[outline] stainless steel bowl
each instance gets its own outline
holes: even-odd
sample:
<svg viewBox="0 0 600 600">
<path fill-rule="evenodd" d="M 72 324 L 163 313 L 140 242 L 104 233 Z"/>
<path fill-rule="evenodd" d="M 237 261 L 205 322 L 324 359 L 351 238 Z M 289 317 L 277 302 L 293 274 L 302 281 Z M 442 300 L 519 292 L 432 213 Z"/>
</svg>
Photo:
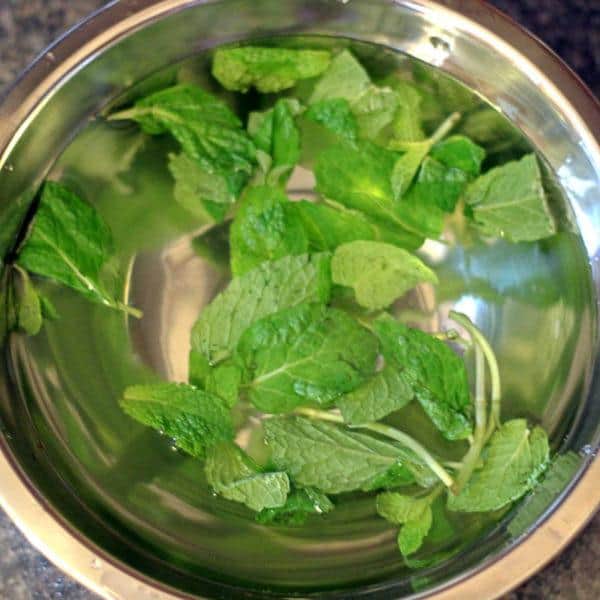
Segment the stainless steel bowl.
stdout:
<svg viewBox="0 0 600 600">
<path fill-rule="evenodd" d="M 596 300 L 600 286 L 600 110 L 596 101 L 572 72 L 544 46 L 493 9 L 475 0 L 424 1 L 418 0 L 121 0 L 96 13 L 50 48 L 23 75 L 0 104 L 0 251 L 5 254 L 38 186 L 74 134 L 96 114 L 135 83 L 198 52 L 225 42 L 267 36 L 298 34 L 353 38 L 398 50 L 452 75 L 502 112 L 521 130 L 541 156 L 570 204 L 566 218 L 581 235 L 585 266 L 557 283 L 577 287 L 570 310 L 545 314 L 545 321 L 526 322 L 534 313 L 521 313 L 519 307 L 482 313 L 480 320 L 509 359 L 517 330 L 530 353 L 542 348 L 556 350 L 532 362 L 532 371 L 517 375 L 535 385 L 534 399 L 547 394 L 537 405 L 538 415 L 554 433 L 555 448 L 579 452 L 582 466 L 563 491 L 538 508 L 537 520 L 520 535 L 508 536 L 505 523 L 440 568 L 412 576 L 388 577 L 381 583 L 361 583 L 344 590 L 332 585 L 327 591 L 298 588 L 305 596 L 315 592 L 321 597 L 379 597 L 491 598 L 498 596 L 532 574 L 560 551 L 591 517 L 600 503 L 600 463 L 594 459 L 600 436 L 600 416 L 598 359 L 598 318 Z M 159 543 L 137 540 L 133 529 L 121 526 L 119 509 L 70 446 L 68 436 L 61 438 L 60 414 L 23 385 L 26 362 L 15 361 L 15 347 L 7 349 L 0 376 L 0 503 L 31 541 L 60 567 L 106 598 L 236 597 L 259 598 L 291 592 L 271 585 L 245 586 L 208 574 L 186 563 L 185 552 L 165 554 Z M 127 516 L 142 525 L 156 515 L 141 511 Z M 501 314 L 503 329 L 488 320 Z"/>
</svg>

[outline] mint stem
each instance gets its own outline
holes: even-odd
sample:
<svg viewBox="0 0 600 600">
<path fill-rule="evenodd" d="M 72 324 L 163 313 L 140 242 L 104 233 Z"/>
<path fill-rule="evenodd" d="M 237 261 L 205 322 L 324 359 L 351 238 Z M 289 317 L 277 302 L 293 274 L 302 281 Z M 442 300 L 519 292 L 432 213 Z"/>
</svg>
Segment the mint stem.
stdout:
<svg viewBox="0 0 600 600">
<path fill-rule="evenodd" d="M 486 435 L 486 440 L 490 437 L 496 427 L 500 426 L 501 408 L 501 390 L 499 370 L 497 360 L 493 350 L 487 340 L 481 332 L 466 315 L 455 311 L 451 311 L 449 316 L 453 320 L 463 326 L 469 333 L 474 341 L 481 349 L 487 362 L 490 373 L 491 385 L 491 405 L 490 418 Z"/>
<path fill-rule="evenodd" d="M 441 140 L 451 131 L 461 118 L 461 113 L 455 112 L 448 116 L 444 121 L 433 134 L 429 139 L 430 146 L 434 145 Z"/>
<path fill-rule="evenodd" d="M 367 429 L 371 431 L 398 441 L 403 445 L 416 453 L 449 489 L 454 485 L 454 480 L 439 462 L 418 442 L 408 435 L 390 426 L 379 423 L 368 423 L 361 425 L 354 426 L 351 428 L 358 428 Z M 295 413 L 309 417 L 347 425 L 341 416 L 330 412 L 307 408 L 297 408 Z"/>
</svg>

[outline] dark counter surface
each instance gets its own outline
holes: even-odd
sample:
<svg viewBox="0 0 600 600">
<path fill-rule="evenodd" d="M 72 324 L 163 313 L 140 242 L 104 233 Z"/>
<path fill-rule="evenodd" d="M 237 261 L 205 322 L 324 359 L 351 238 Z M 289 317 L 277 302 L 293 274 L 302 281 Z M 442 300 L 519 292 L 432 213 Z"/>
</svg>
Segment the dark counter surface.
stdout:
<svg viewBox="0 0 600 600">
<path fill-rule="evenodd" d="M 596 95 L 600 98 L 600 0 L 496 0 L 492 3 L 536 34 L 559 54 L 586 82 Z M 0 0 L 0 91 L 50 42 L 83 17 L 107 2 L 100 0 Z M 30 545 L 4 514 L 0 512 L 0 599 L 13 600 L 44 600 L 48 599 L 85 600 L 95 599 L 96 595 L 84 589 L 56 568 Z M 600 596 L 600 515 L 598 515 L 578 538 L 554 561 L 540 573 L 516 590 L 502 600 L 597 600 Z"/>
</svg>

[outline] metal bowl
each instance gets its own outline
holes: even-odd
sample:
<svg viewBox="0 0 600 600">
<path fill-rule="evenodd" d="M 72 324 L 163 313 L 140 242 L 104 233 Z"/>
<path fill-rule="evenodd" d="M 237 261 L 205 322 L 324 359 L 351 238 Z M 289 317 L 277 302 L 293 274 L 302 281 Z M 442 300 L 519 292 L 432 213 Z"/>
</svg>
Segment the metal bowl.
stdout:
<svg viewBox="0 0 600 600">
<path fill-rule="evenodd" d="M 376 597 L 495 598 L 518 584 L 555 556 L 589 520 L 600 503 L 600 463 L 594 459 L 600 436 L 598 353 L 598 319 L 596 301 L 600 284 L 600 147 L 600 108 L 576 76 L 544 46 L 492 8 L 475 0 L 432 2 L 425 0 L 121 0 L 94 14 L 41 55 L 0 103 L 0 250 L 4 256 L 39 185 L 71 138 L 95 115 L 138 82 L 182 60 L 221 43 L 258 37 L 300 34 L 346 38 L 374 43 L 405 53 L 456 78 L 509 118 L 544 159 L 549 175 L 569 201 L 564 218 L 583 260 L 573 264 L 574 248 L 557 269 L 559 297 L 552 311 L 481 302 L 475 315 L 510 366 L 509 380 L 527 383 L 531 401 L 525 412 L 541 420 L 551 431 L 557 452 L 577 451 L 581 464 L 569 483 L 536 507 L 532 522 L 517 533 L 509 527 L 519 508 L 480 540 L 437 568 L 411 574 L 362 577 L 360 562 L 350 555 L 348 568 L 356 571 L 354 582 L 343 587 L 331 574 L 328 585 L 316 586 L 298 574 L 294 589 L 273 581 L 246 582 L 227 577 L 227 561 L 241 560 L 232 545 L 231 555 L 210 558 L 223 569 L 203 569 L 169 538 L 168 504 L 155 511 L 128 506 L 112 493 L 111 478 L 119 479 L 118 462 L 102 481 L 75 442 L 85 430 L 92 448 L 94 428 L 62 401 L 68 384 L 51 364 L 42 375 L 22 355 L 28 349 L 19 343 L 7 346 L 0 376 L 0 502 L 31 542 L 63 569 L 105 598 L 240 597 L 253 598 L 297 594 L 325 597 Z M 521 372 L 513 360 L 518 342 L 520 350 L 533 357 Z M 50 394 L 42 384 L 44 376 L 55 385 Z M 189 520 L 189 526 L 202 533 L 203 524 Z M 180 505 L 171 504 L 172 513 L 184 514 Z M 256 557 L 248 556 L 249 567 L 256 567 Z M 524 293 L 535 296 L 535 286 Z"/>
</svg>

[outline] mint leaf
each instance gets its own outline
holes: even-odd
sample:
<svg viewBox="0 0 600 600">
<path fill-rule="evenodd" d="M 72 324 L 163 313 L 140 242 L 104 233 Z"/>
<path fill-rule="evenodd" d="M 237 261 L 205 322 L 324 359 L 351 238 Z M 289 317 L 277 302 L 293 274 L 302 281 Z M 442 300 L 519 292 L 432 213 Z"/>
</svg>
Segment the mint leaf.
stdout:
<svg viewBox="0 0 600 600">
<path fill-rule="evenodd" d="M 471 210 L 473 224 L 486 235 L 492 236 L 505 237 L 514 242 L 523 241 L 534 241 L 554 235 L 557 229 L 548 206 L 542 184 L 541 174 L 536 156 L 530 153 L 518 161 L 513 161 L 491 170 L 481 176 L 468 187 L 465 194 L 465 201 Z"/>
<path fill-rule="evenodd" d="M 390 243 L 400 247 L 415 248 L 420 242 L 413 235 L 400 228 L 388 227 L 383 223 L 375 219 L 367 217 L 364 213 L 347 209 L 340 205 L 335 207 L 324 204 L 305 201 L 294 202 L 294 209 L 302 222 L 309 244 L 309 248 L 314 251 L 334 250 L 342 244 L 358 240 L 373 240 Z"/>
<path fill-rule="evenodd" d="M 341 142 L 339 144 L 328 148 L 318 156 L 315 169 L 318 192 L 327 198 L 334 200 L 347 208 L 361 212 L 377 222 L 385 225 L 386 229 L 400 232 L 408 241 L 405 247 L 415 249 L 423 243 L 423 237 L 411 233 L 405 226 L 401 218 L 397 213 L 391 185 L 391 175 L 396 159 L 396 154 L 366 142 L 362 142 L 357 146 Z"/>
<path fill-rule="evenodd" d="M 374 329 L 380 339 L 385 360 L 392 361 L 405 371 L 406 381 L 410 381 L 417 399 L 433 423 L 446 439 L 452 440 L 465 439 L 472 433 L 471 401 L 467 376 L 463 361 L 447 346 L 441 341 L 426 333 L 416 329 L 412 329 L 388 317 L 375 320 Z"/>
<path fill-rule="evenodd" d="M 332 258 L 332 279 L 334 283 L 354 288 L 357 301 L 363 307 L 373 310 L 384 308 L 421 282 L 437 283 L 437 276 L 420 259 L 403 249 L 390 244 L 370 241 L 355 241 L 338 246 Z"/>
<path fill-rule="evenodd" d="M 392 129 L 391 136 L 395 143 L 407 143 L 422 141 L 425 137 L 422 127 L 421 120 L 421 95 L 415 86 L 411 83 L 393 76 L 387 78 L 383 83 L 391 88 L 396 92 L 399 102 L 392 123 Z"/>
<path fill-rule="evenodd" d="M 176 445 L 193 456 L 204 458 L 207 448 L 218 442 L 233 439 L 234 432 L 228 408 L 220 398 L 189 385 L 173 383 L 161 383 L 150 385 L 136 385 L 126 388 L 120 403 L 122 409 L 131 417 L 171 437 Z"/>
<path fill-rule="evenodd" d="M 370 77 L 361 65 L 349 51 L 344 50 L 333 58 L 328 68 L 316 84 L 309 101 L 309 105 L 325 100 L 338 99 L 344 99 L 351 102 L 361 96 L 371 85 Z"/>
<path fill-rule="evenodd" d="M 109 120 L 130 119 L 137 121 L 145 132 L 152 135 L 170 133 L 180 144 L 184 153 L 204 170 L 210 173 L 216 173 L 223 177 L 232 177 L 241 174 L 247 178 L 252 174 L 255 163 L 255 149 L 253 143 L 242 128 L 241 123 L 224 102 L 192 84 L 181 84 L 159 91 L 136 102 L 133 108 L 112 114 Z"/>
<path fill-rule="evenodd" d="M 205 464 L 205 471 L 208 483 L 212 486 L 215 492 L 227 499 L 244 504 L 255 511 L 283 506 L 290 490 L 290 482 L 285 472 L 260 472 L 258 468 L 244 452 L 233 443 L 222 443 L 213 447 L 208 451 Z"/>
<path fill-rule="evenodd" d="M 332 98 L 315 102 L 308 108 L 304 114 L 304 118 L 309 119 L 321 125 L 337 135 L 341 138 L 351 142 L 357 139 L 358 127 L 355 117 L 347 100 L 343 98 Z"/>
<path fill-rule="evenodd" d="M 405 557 L 415 553 L 422 545 L 432 526 L 433 518 L 431 507 L 427 506 L 423 513 L 416 519 L 407 522 L 400 530 L 398 536 L 398 545 L 401 553 Z"/>
<path fill-rule="evenodd" d="M 241 384 L 243 374 L 241 368 L 232 362 L 228 361 L 210 369 L 205 377 L 199 377 L 200 381 L 204 381 L 205 391 L 221 398 L 230 409 L 237 404 L 239 396 L 239 388 Z"/>
<path fill-rule="evenodd" d="M 343 395 L 336 401 L 336 405 L 340 410 L 345 422 L 354 425 L 359 425 L 377 421 L 408 404 L 415 397 L 412 387 L 401 370 L 397 369 L 394 364 L 386 364 L 381 372 L 376 374 L 361 386 L 347 394 Z"/>
<path fill-rule="evenodd" d="M 376 140 L 381 132 L 385 128 L 393 121 L 400 102 L 398 95 L 395 91 L 388 87 L 380 87 L 372 85 L 357 98 L 352 103 L 352 110 L 358 125 L 360 136 L 365 139 Z"/>
<path fill-rule="evenodd" d="M 237 354 L 247 373 L 247 381 L 245 388 L 251 402 L 260 410 L 270 413 L 288 412 L 303 404 L 327 406 L 342 394 L 355 388 L 374 372 L 378 348 L 377 339 L 344 312 L 317 304 L 302 304 L 271 315 L 251 325 L 243 334 L 238 345 Z"/>
<path fill-rule="evenodd" d="M 471 177 L 476 177 L 480 174 L 481 166 L 486 154 L 484 149 L 476 144 L 468 138 L 462 135 L 453 135 L 438 143 L 431 148 L 430 156 L 447 167 L 458 169 L 462 171 Z"/>
<path fill-rule="evenodd" d="M 433 496 L 427 496 L 420 498 L 408 496 L 393 492 L 385 492 L 377 496 L 376 507 L 379 515 L 394 524 L 402 525 L 398 537 L 398 544 L 403 557 L 414 553 L 420 548 L 432 525 L 433 519 L 431 507 Z"/>
<path fill-rule="evenodd" d="M 501 428 L 494 433 L 484 451 L 484 466 L 479 470 L 474 472 L 470 480 L 458 495 L 450 495 L 448 499 L 448 508 L 453 511 L 472 512 L 481 512 L 497 510 L 518 499 L 534 487 L 538 479 L 547 467 L 549 456 L 548 435 L 539 427 L 529 430 L 525 419 L 514 419 L 503 424 Z"/>
<path fill-rule="evenodd" d="M 361 487 L 361 491 L 374 491 L 384 489 L 390 489 L 410 485 L 416 482 L 423 487 L 428 487 L 436 483 L 437 479 L 425 468 L 417 461 L 411 462 L 408 454 L 403 459 L 406 463 L 398 463 L 393 465 L 386 471 L 376 476 L 364 483 Z M 406 467 L 407 464 L 411 464 L 411 468 Z"/>
<path fill-rule="evenodd" d="M 236 200 L 242 180 L 235 181 L 236 177 L 229 177 L 206 169 L 197 161 L 182 153 L 169 155 L 169 169 L 175 181 L 174 196 L 176 201 L 193 215 L 207 222 L 219 222 L 224 219 L 231 206 Z"/>
<path fill-rule="evenodd" d="M 284 98 L 277 101 L 274 107 L 262 113 L 250 113 L 248 124 L 248 131 L 257 147 L 269 157 L 263 166 L 264 174 L 267 182 L 274 185 L 284 185 L 300 157 L 300 134 L 295 123 L 295 118 L 302 110 L 300 103 L 294 99 Z"/>
<path fill-rule="evenodd" d="M 306 302 L 327 302 L 330 294 L 330 259 L 327 253 L 311 255 L 288 256 L 274 262 L 262 265 L 238 278 L 233 279 L 229 286 L 214 299 L 201 313 L 192 330 L 190 362 L 196 364 L 196 371 L 202 363 L 215 364 L 231 356 L 243 332 L 254 322 L 279 310 Z"/>
<path fill-rule="evenodd" d="M 428 207 L 432 210 L 438 208 L 446 212 L 452 213 L 460 196 L 466 187 L 469 180 L 468 173 L 458 168 L 448 166 L 428 156 L 423 162 L 416 181 L 407 194 L 400 202 L 410 202 L 415 199 L 423 206 Z M 438 237 L 442 230 L 435 227 L 436 237 Z"/>
<path fill-rule="evenodd" d="M 17 327 L 29 335 L 36 335 L 41 329 L 43 322 L 42 305 L 41 298 L 30 279 L 27 273 L 18 267 L 15 268 L 15 300 L 17 304 L 16 316 L 17 322 Z"/>
<path fill-rule="evenodd" d="M 221 48 L 216 50 L 213 59 L 212 74 L 227 90 L 246 92 L 252 86 L 262 93 L 275 93 L 292 87 L 300 80 L 316 77 L 325 71 L 330 63 L 330 55 L 328 51 L 314 50 L 300 50 L 281 48 L 244 46 L 236 48 Z"/>
<path fill-rule="evenodd" d="M 411 143 L 405 153 L 395 162 L 391 175 L 391 181 L 393 196 L 396 200 L 400 199 L 406 192 L 409 188 L 419 169 L 423 161 L 429 152 L 432 143 L 428 140 Z"/>
<path fill-rule="evenodd" d="M 359 489 L 379 475 L 386 473 L 393 465 L 402 463 L 402 449 L 364 434 L 346 430 L 329 423 L 298 417 L 274 417 L 264 422 L 266 440 L 272 451 L 272 460 L 277 467 L 287 472 L 297 485 L 314 487 L 326 493 L 335 494 Z"/>
<path fill-rule="evenodd" d="M 17 263 L 25 270 L 61 283 L 73 289 L 91 300 L 109 307 L 137 314 L 135 310 L 124 305 L 110 295 L 101 281 L 101 272 L 113 254 L 113 242 L 110 230 L 97 213 L 94 208 L 83 201 L 61 184 L 49 181 L 44 184 L 39 205 L 30 228 L 29 234 L 19 253 Z"/>
<path fill-rule="evenodd" d="M 288 497 L 285 505 L 277 508 L 263 509 L 256 517 L 256 521 L 262 524 L 274 525 L 295 526 L 303 525 L 311 514 L 315 514 L 320 515 L 325 514 L 333 510 L 334 506 L 326 495 L 313 488 L 304 488 L 293 491 Z"/>
<path fill-rule="evenodd" d="M 244 195 L 240 207 L 231 227 L 230 239 L 231 269 L 235 277 L 241 275 L 266 261 L 272 261 L 288 255 L 298 255 L 307 251 L 308 244 L 302 223 L 282 189 L 266 186 L 258 187 L 250 187 Z"/>
</svg>

